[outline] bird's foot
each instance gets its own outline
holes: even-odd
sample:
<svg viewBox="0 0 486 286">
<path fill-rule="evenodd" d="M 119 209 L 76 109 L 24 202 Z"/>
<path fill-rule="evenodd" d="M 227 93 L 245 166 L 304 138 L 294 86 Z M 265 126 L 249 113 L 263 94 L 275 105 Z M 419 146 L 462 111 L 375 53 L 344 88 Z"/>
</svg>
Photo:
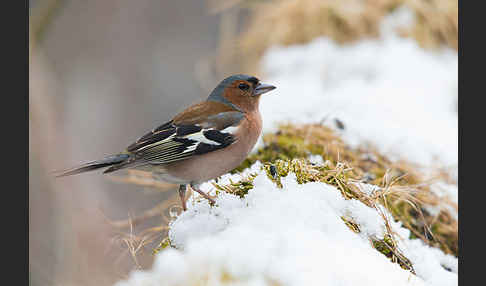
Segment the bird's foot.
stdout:
<svg viewBox="0 0 486 286">
<path fill-rule="evenodd" d="M 179 194 L 181 201 L 183 211 L 186 211 L 187 209 L 186 204 L 186 200 L 185 196 L 186 192 L 186 185 L 180 185 L 179 188 Z"/>
<path fill-rule="evenodd" d="M 209 201 L 211 206 L 215 205 L 215 200 L 210 197 L 209 195 L 204 192 L 193 186 L 191 186 L 192 189 L 197 192 L 202 196 Z"/>
</svg>

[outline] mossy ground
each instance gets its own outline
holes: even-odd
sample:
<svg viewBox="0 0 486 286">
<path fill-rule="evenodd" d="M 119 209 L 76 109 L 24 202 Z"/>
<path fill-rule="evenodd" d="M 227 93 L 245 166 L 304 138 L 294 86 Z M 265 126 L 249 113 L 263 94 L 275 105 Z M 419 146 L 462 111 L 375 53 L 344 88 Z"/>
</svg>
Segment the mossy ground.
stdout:
<svg viewBox="0 0 486 286">
<path fill-rule="evenodd" d="M 343 142 L 336 132 L 329 128 L 320 124 L 308 124 L 299 126 L 289 125 L 282 125 L 277 132 L 264 135 L 264 146 L 245 160 L 233 173 L 242 171 L 257 161 L 261 162 L 268 177 L 282 188 L 281 178 L 286 176 L 291 172 L 295 173 L 298 183 L 321 182 L 335 186 L 345 199 L 356 199 L 380 213 L 385 221 L 386 233 L 382 239 L 370 238 L 371 245 L 394 262 L 414 273 L 413 266 L 397 247 L 395 241 L 396 235 L 392 230 L 386 216 L 381 212 L 380 207 L 385 207 L 393 215 L 393 219 L 400 222 L 411 231 L 411 239 L 420 239 L 431 246 L 439 248 L 450 255 L 458 256 L 458 232 L 457 221 L 446 207 L 434 216 L 427 211 L 428 206 L 442 206 L 446 204 L 456 208 L 453 203 L 437 196 L 430 188 L 430 179 L 425 179 L 416 166 L 403 161 L 394 162 L 370 146 L 352 148 Z M 253 187 L 253 174 L 242 180 L 225 185 L 218 183 L 213 183 L 217 195 L 223 191 L 243 198 Z M 363 182 L 379 186 L 371 195 L 360 190 L 358 184 Z M 350 219 L 342 217 L 344 223 L 354 232 L 360 232 L 360 226 Z M 316 165 L 307 160 L 310 154 L 322 156 L 324 164 Z M 157 252 L 171 245 L 166 237 L 153 252 Z M 453 181 L 443 172 L 439 172 L 440 180 Z M 179 205 L 176 197 L 172 204 Z"/>
<path fill-rule="evenodd" d="M 295 173 L 299 183 L 303 183 L 317 181 L 326 183 L 337 187 L 346 199 L 358 199 L 370 207 L 376 208 L 378 204 L 386 207 L 391 213 L 396 221 L 402 222 L 403 226 L 411 231 L 411 238 L 420 239 L 432 246 L 437 247 L 449 254 L 458 256 L 458 230 L 457 223 L 452 214 L 445 210 L 441 210 L 438 215 L 432 215 L 426 210 L 427 206 L 437 206 L 443 204 L 454 204 L 449 201 L 445 201 L 432 192 L 429 183 L 416 168 L 417 166 L 403 161 L 393 162 L 370 146 L 358 148 L 352 148 L 345 144 L 334 131 L 327 127 L 319 124 L 309 124 L 300 126 L 284 125 L 275 133 L 264 135 L 264 146 L 244 161 L 240 167 L 236 168 L 233 172 L 238 172 L 248 167 L 257 161 L 262 162 L 269 178 L 281 187 L 280 177 L 286 177 L 289 172 Z M 373 246 L 379 251 L 404 268 L 413 271 L 413 267 L 407 258 L 403 256 L 397 248 L 393 238 L 394 234 L 388 224 L 388 232 L 382 240 L 373 239 Z M 251 188 L 251 176 L 247 180 L 220 188 L 232 193 L 236 193 L 243 197 Z M 365 194 L 357 188 L 356 182 L 364 182 L 380 186 L 379 190 L 372 195 Z M 321 166 L 313 165 L 306 159 L 311 155 L 321 155 L 325 163 Z M 343 218 L 347 226 L 355 232 L 359 232 L 359 226 L 347 219 Z M 452 181 L 444 172 L 439 172 L 442 180 Z"/>
<path fill-rule="evenodd" d="M 418 166 L 404 161 L 395 162 L 390 160 L 371 146 L 352 148 L 345 144 L 333 130 L 320 124 L 310 124 L 300 126 L 284 125 L 275 133 L 264 135 L 264 146 L 244 161 L 235 171 L 240 171 L 257 161 L 264 162 L 269 176 L 279 184 L 279 178 L 286 175 L 290 170 L 296 173 L 299 184 L 311 181 L 321 181 L 338 187 L 345 198 L 353 198 L 358 199 L 369 206 L 379 203 L 385 206 L 393 215 L 395 220 L 401 221 L 412 233 L 412 238 L 419 238 L 430 245 L 438 247 L 448 254 L 458 255 L 458 232 L 457 221 L 451 213 L 443 209 L 436 215 L 432 215 L 426 210 L 427 206 L 437 207 L 446 204 L 453 208 L 458 208 L 455 204 L 443 198 L 438 197 L 430 188 L 430 182 L 439 179 L 450 182 L 454 181 L 446 173 L 438 170 L 436 178 L 424 178 Z M 382 187 L 381 191 L 376 193 L 375 197 L 369 197 L 360 192 L 356 186 L 356 182 L 364 182 Z M 321 155 L 325 163 L 324 166 L 314 166 L 306 160 L 295 160 L 308 158 L 310 154 Z M 277 172 L 277 176 L 272 175 L 270 171 L 271 165 Z"/>
</svg>

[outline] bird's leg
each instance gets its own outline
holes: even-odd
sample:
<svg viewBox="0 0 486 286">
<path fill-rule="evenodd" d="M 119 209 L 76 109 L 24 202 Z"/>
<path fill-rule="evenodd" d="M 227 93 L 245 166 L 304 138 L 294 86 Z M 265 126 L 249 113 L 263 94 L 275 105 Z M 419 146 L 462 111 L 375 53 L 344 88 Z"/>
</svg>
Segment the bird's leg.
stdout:
<svg viewBox="0 0 486 286">
<path fill-rule="evenodd" d="M 185 211 L 187 210 L 186 205 L 186 201 L 185 197 L 186 191 L 186 186 L 185 184 L 181 184 L 179 187 L 179 195 L 181 200 L 183 211 Z"/>
<path fill-rule="evenodd" d="M 200 190 L 195 186 L 192 184 L 191 183 L 191 188 L 209 201 L 212 206 L 213 204 L 214 206 L 215 202 L 209 195 L 204 192 Z"/>
</svg>

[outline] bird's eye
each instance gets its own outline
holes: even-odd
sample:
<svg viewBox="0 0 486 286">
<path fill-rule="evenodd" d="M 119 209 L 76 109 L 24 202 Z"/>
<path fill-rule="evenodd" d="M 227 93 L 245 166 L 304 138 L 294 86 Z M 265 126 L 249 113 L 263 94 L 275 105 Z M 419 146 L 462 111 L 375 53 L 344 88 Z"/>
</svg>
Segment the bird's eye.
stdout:
<svg viewBox="0 0 486 286">
<path fill-rule="evenodd" d="M 243 90 L 247 90 L 249 89 L 249 85 L 245 83 L 240 83 L 238 86 L 239 89 Z"/>
</svg>

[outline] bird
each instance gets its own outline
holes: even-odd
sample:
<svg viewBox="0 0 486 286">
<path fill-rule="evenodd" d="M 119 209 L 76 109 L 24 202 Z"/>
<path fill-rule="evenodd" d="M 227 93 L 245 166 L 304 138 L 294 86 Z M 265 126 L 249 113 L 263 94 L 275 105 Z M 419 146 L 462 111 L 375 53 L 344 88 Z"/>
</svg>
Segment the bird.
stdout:
<svg viewBox="0 0 486 286">
<path fill-rule="evenodd" d="M 239 166 L 245 159 L 256 143 L 261 133 L 262 127 L 262 119 L 259 109 L 260 96 L 277 88 L 272 85 L 263 83 L 256 77 L 243 74 L 236 74 L 225 78 L 215 87 L 206 99 L 190 106 L 176 115 L 172 119 L 153 129 L 138 139 L 121 152 L 65 170 L 56 173 L 55 177 L 61 177 L 73 175 L 104 168 L 103 173 L 109 173 L 123 169 L 133 169 L 151 172 L 159 180 L 179 185 L 178 191 L 183 211 L 187 210 L 185 197 L 188 186 L 214 205 L 215 201 L 199 188 L 202 183 L 217 178 Z"/>
</svg>

